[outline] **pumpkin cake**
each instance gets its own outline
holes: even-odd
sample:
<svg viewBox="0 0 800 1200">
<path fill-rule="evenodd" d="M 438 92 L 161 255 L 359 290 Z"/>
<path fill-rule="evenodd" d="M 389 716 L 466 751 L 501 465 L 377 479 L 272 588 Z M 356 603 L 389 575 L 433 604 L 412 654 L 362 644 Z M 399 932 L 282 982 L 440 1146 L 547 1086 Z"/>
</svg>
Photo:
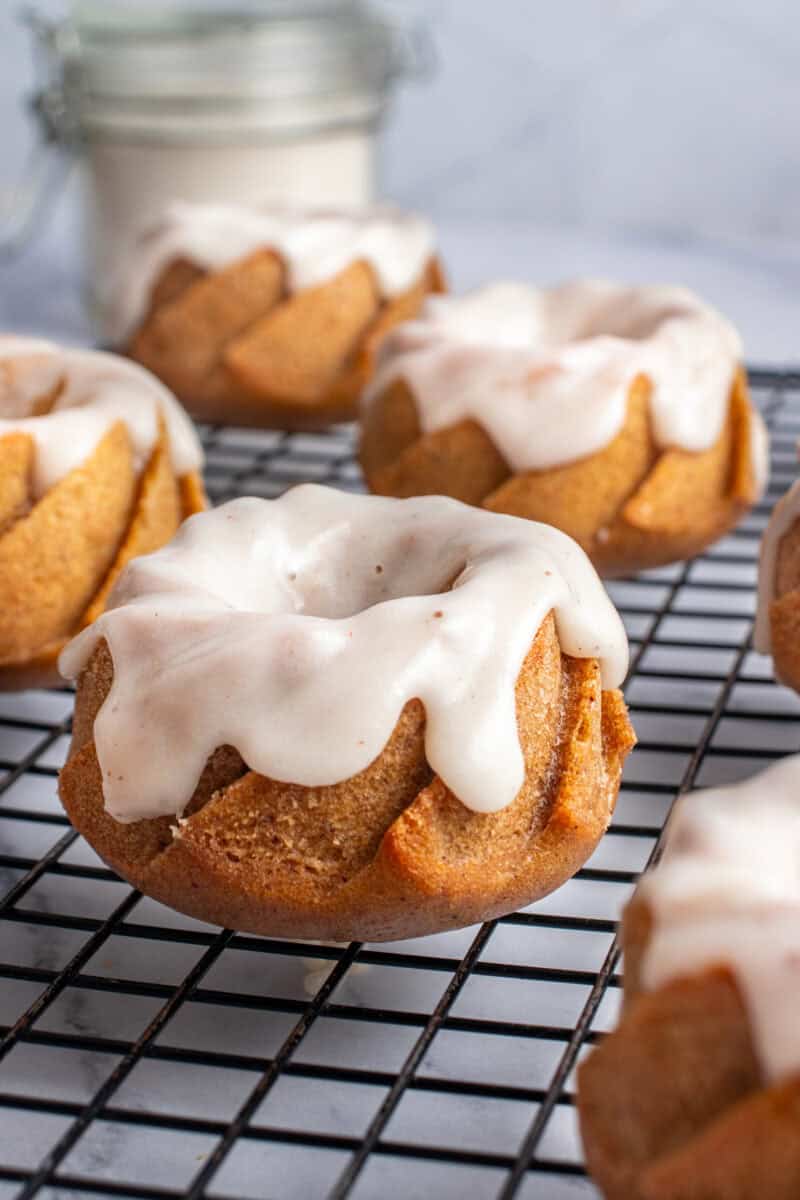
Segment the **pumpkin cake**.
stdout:
<svg viewBox="0 0 800 1200">
<path fill-rule="evenodd" d="M 364 397 L 360 458 L 371 491 L 401 497 L 439 492 L 491 510 L 554 524 L 579 542 L 603 576 L 616 576 L 695 555 L 736 523 L 763 491 L 767 479 L 766 431 L 748 396 L 739 338 L 729 322 L 682 287 L 635 287 L 600 281 L 579 281 L 544 290 L 512 283 L 491 285 L 462 297 L 429 297 L 417 319 L 399 326 L 383 343 L 379 367 Z"/>
<path fill-rule="evenodd" d="M 294 938 L 393 940 L 461 926 L 526 905 L 567 880 L 588 857 L 610 821 L 624 759 L 634 740 L 619 687 L 627 666 L 627 641 L 619 618 L 583 551 L 558 530 L 434 497 L 396 502 L 304 484 L 274 501 L 242 498 L 188 521 L 168 547 L 127 567 L 105 614 L 65 649 L 60 667 L 78 682 L 72 747 L 60 780 L 61 800 L 72 821 L 109 865 L 145 893 L 196 917 L 243 931 Z"/>
<path fill-rule="evenodd" d="M 142 368 L 111 354 L 61 347 L 32 338 L 0 336 L 0 689 L 60 684 L 56 661 L 64 642 L 101 613 L 114 581 L 129 558 L 155 550 L 169 540 L 184 518 L 206 505 L 200 474 L 203 453 L 191 423 L 168 390 Z"/>
<path fill-rule="evenodd" d="M 792 1200 L 800 1194 L 800 828 L 800 756 L 792 756 L 742 784 L 690 794 L 680 801 L 669 824 L 665 854 L 659 865 L 645 875 L 625 913 L 622 933 L 625 956 L 624 1007 L 618 1027 L 583 1061 L 578 1074 L 578 1108 L 588 1167 L 607 1200 Z"/>
<path fill-rule="evenodd" d="M 291 429 L 317 428 L 356 416 L 358 397 L 372 371 L 377 348 L 395 323 L 415 316 L 426 294 L 444 289 L 430 225 L 420 217 L 383 207 L 366 211 L 309 213 L 228 206 L 179 204 L 169 209 L 158 226 L 141 238 L 120 266 L 109 330 L 112 341 L 160 377 L 200 420 Z"/>
<path fill-rule="evenodd" d="M 796 482 L 775 506 L 761 541 L 758 587 L 758 605 L 754 631 L 754 647 L 759 653 L 772 654 L 775 672 L 779 680 L 796 691 L 800 691 L 800 482 Z"/>
</svg>

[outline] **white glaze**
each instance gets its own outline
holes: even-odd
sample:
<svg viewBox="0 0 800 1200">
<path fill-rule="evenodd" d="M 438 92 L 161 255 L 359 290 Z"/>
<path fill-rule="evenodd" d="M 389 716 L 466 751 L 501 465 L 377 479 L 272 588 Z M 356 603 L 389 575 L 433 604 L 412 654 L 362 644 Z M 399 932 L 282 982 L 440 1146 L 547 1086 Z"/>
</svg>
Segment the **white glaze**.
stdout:
<svg viewBox="0 0 800 1200">
<path fill-rule="evenodd" d="M 427 433 L 471 418 L 485 428 L 513 471 L 547 469 L 597 452 L 613 439 L 624 423 L 628 391 L 635 376 L 644 372 L 654 384 L 649 406 L 656 443 L 698 452 L 710 448 L 720 435 L 728 410 L 730 391 L 743 350 L 737 333 L 724 318 L 684 288 L 627 286 L 601 281 L 578 281 L 547 289 L 501 282 L 460 297 L 428 297 L 419 318 L 396 328 L 383 342 L 379 367 L 364 399 L 367 405 L 394 380 L 404 378 L 414 395 L 422 429 Z"/>
<path fill-rule="evenodd" d="M 750 1018 L 754 1044 L 766 1078 L 774 1080 L 800 1069 L 800 810 L 800 755 L 785 758 L 747 781 L 727 787 L 696 792 L 681 799 L 669 823 L 666 850 L 661 863 L 644 877 L 639 888 L 655 920 L 642 963 L 642 983 L 648 990 L 718 965 L 731 968 Z"/>
<path fill-rule="evenodd" d="M 776 504 L 761 540 L 758 579 L 758 602 L 752 642 L 756 651 L 763 654 L 771 654 L 771 641 L 770 607 L 775 598 L 777 559 L 781 539 L 800 517 L 800 480 L 798 480 Z"/>
<path fill-rule="evenodd" d="M 66 648 L 59 663 L 65 677 L 76 679 L 100 638 L 106 638 L 115 664 L 114 684 L 95 722 L 95 741 L 103 776 L 106 810 L 120 821 L 182 812 L 210 753 L 221 744 L 233 744 L 251 768 L 272 778 L 312 786 L 333 784 L 364 770 L 383 749 L 406 702 L 418 697 L 427 708 L 426 753 L 431 766 L 469 808 L 494 812 L 511 802 L 525 779 L 515 713 L 515 685 L 520 667 L 543 618 L 553 609 L 562 648 L 572 656 L 599 658 L 605 688 L 620 685 L 627 667 L 627 642 L 622 623 L 587 557 L 569 537 L 545 525 L 482 511 L 439 496 L 400 500 L 351 495 L 315 485 L 301 485 L 274 501 L 241 498 L 186 522 L 167 548 L 129 564 L 110 600 L 110 610 Z"/>
<path fill-rule="evenodd" d="M 163 269 L 175 259 L 184 258 L 207 270 L 217 270 L 262 248 L 274 250 L 285 262 L 288 289 L 295 292 L 327 281 L 355 261 L 363 260 L 372 266 L 381 295 L 388 298 L 404 292 L 418 280 L 434 249 L 432 225 L 421 217 L 387 207 L 319 212 L 223 205 L 172 204 L 158 224 L 140 238 L 119 266 L 115 290 L 115 301 L 108 315 L 113 339 L 119 343 L 132 333 L 145 314 L 152 286 Z"/>
<path fill-rule="evenodd" d="M 41 497 L 51 486 L 87 459 L 109 428 L 121 420 L 130 434 L 137 472 L 145 464 L 157 440 L 159 415 L 165 420 L 173 466 L 179 476 L 202 467 L 202 450 L 192 423 L 170 392 L 148 371 L 129 361 L 108 353 L 61 347 L 39 339 L 0 336 L 0 435 L 20 431 L 32 436 L 35 446 L 32 490 L 35 498 Z M 42 415 L 31 415 L 38 400 L 59 389 L 51 408 Z"/>
</svg>

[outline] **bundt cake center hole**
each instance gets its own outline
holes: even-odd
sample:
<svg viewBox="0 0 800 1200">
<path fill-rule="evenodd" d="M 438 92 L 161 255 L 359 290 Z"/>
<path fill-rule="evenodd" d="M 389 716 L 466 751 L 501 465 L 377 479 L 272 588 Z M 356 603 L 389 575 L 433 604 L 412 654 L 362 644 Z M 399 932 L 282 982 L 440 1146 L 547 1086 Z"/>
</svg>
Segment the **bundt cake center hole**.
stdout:
<svg viewBox="0 0 800 1200">
<path fill-rule="evenodd" d="M 633 308 L 626 308 L 588 320 L 585 324 L 573 330 L 564 339 L 567 344 L 571 341 L 580 342 L 601 338 L 621 338 L 627 341 L 644 341 L 653 337 L 668 319 L 682 315 L 677 309 L 664 309 L 653 311 L 641 312 Z"/>
<path fill-rule="evenodd" d="M 408 598 L 434 597 L 447 592 L 468 564 L 462 547 L 436 554 L 423 539 L 406 537 L 374 554 L 344 553 L 340 558 L 294 565 L 286 573 L 286 583 L 293 610 L 306 616 L 327 619 L 348 619 L 381 603 Z"/>
</svg>

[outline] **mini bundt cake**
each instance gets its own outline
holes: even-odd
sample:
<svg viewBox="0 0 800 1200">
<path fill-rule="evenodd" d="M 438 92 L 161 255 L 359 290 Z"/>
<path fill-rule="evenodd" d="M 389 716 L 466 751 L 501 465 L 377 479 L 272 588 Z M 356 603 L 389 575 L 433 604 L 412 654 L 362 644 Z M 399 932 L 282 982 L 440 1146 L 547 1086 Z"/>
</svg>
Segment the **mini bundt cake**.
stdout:
<svg viewBox="0 0 800 1200">
<path fill-rule="evenodd" d="M 621 1022 L 582 1063 L 578 1076 L 578 1107 L 588 1167 L 608 1200 L 794 1200 L 800 1195 L 800 765 L 800 755 L 783 760 L 744 784 L 695 793 L 681 800 L 669 825 L 666 852 L 660 864 L 645 876 L 624 915 L 625 997 Z"/>
<path fill-rule="evenodd" d="M 108 323 L 112 340 L 163 380 L 198 419 L 284 428 L 311 428 L 355 417 L 359 396 L 372 370 L 376 349 L 391 326 L 416 314 L 427 292 L 442 290 L 443 282 L 435 254 L 432 229 L 424 219 L 387 208 L 348 213 L 305 213 L 185 204 L 172 207 L 160 223 L 135 245 L 128 261 L 121 262 Z"/>
<path fill-rule="evenodd" d="M 435 497 L 397 502 L 303 484 L 277 500 L 239 499 L 188 522 L 168 547 L 127 567 L 107 613 L 66 648 L 60 662 L 65 675 L 78 680 L 73 742 L 60 782 L 61 799 L 73 823 L 115 870 L 150 895 L 200 919 L 255 933 L 304 938 L 391 940 L 457 927 L 525 905 L 564 882 L 583 863 L 608 825 L 632 733 L 618 686 L 627 668 L 627 642 L 618 616 L 583 551 L 558 531 Z"/>
<path fill-rule="evenodd" d="M 636 287 L 586 280 L 545 290 L 514 284 L 495 284 L 462 297 L 428 298 L 418 319 L 401 325 L 383 343 L 378 368 L 363 401 L 361 463 L 372 492 L 401 497 L 439 492 L 496 511 L 554 524 L 579 542 L 602 575 L 615 576 L 695 555 L 733 525 L 761 493 L 766 481 L 766 430 L 749 401 L 738 335 L 721 316 L 681 287 Z"/>
<path fill-rule="evenodd" d="M 141 367 L 113 355 L 78 349 L 64 349 L 43 340 L 0 336 L 0 689 L 60 684 L 56 661 L 64 642 L 101 613 L 115 579 L 128 559 L 157 549 L 171 538 L 184 518 L 204 508 L 201 447 L 189 419 L 166 388 Z"/>
<path fill-rule="evenodd" d="M 779 680 L 796 691 L 800 691 L 800 482 L 796 482 L 775 506 L 761 543 L 758 585 L 758 605 L 754 633 L 754 646 L 759 653 L 772 654 L 775 673 Z"/>
</svg>

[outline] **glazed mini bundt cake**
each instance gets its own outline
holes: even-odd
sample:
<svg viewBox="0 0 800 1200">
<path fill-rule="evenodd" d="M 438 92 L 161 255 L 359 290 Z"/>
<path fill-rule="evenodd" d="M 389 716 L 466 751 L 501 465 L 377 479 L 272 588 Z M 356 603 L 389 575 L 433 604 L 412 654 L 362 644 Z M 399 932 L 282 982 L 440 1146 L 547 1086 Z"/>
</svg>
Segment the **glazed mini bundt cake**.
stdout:
<svg viewBox="0 0 800 1200">
<path fill-rule="evenodd" d="M 432 228 L 423 218 L 386 208 L 348 213 L 309 213 L 184 204 L 171 207 L 161 222 L 135 245 L 128 260 L 121 263 L 109 318 L 111 339 L 162 379 L 198 418 L 240 424 L 309 429 L 356 416 L 358 396 L 371 373 L 376 349 L 391 326 L 416 314 L 427 292 L 443 290 L 442 276 L 435 256 Z"/>
<path fill-rule="evenodd" d="M 591 852 L 611 818 L 624 759 L 634 740 L 618 687 L 627 667 L 627 642 L 619 618 L 584 553 L 559 531 L 433 497 L 397 502 L 303 484 L 275 501 L 242 498 L 187 522 L 168 547 L 127 567 L 107 613 L 66 648 L 60 662 L 65 675 L 78 680 L 73 742 L 60 782 L 61 799 L 73 823 L 112 867 L 146 893 L 198 918 L 254 933 L 304 938 L 391 940 L 461 926 L 527 904 L 569 878 Z"/>
<path fill-rule="evenodd" d="M 59 684 L 56 660 L 66 640 L 100 614 L 116 577 L 129 558 L 157 549 L 171 538 L 183 519 L 205 507 L 201 477 L 202 451 L 190 421 L 170 393 L 143 368 L 110 354 L 58 347 L 44 340 L 0 336 L 0 689 Z"/>
<path fill-rule="evenodd" d="M 587 1165 L 608 1200 L 794 1200 L 800 1193 L 800 763 L 794 755 L 742 784 L 691 794 L 681 800 L 669 825 L 666 852 L 660 864 L 645 876 L 624 915 L 625 997 L 621 1022 L 582 1063 L 578 1078 L 578 1104 Z"/>
<path fill-rule="evenodd" d="M 761 493 L 766 481 L 766 432 L 749 401 L 738 335 L 726 320 L 684 289 L 582 281 L 543 290 L 518 284 L 493 284 L 463 297 L 428 298 L 418 319 L 401 325 L 383 343 L 378 369 L 366 393 L 362 415 L 361 464 L 372 492 L 395 496 L 441 493 L 496 511 L 554 524 L 579 542 L 602 575 L 615 576 L 694 555 L 733 525 Z"/>
<path fill-rule="evenodd" d="M 754 631 L 754 646 L 759 653 L 772 654 L 775 673 L 779 680 L 796 691 L 800 691 L 800 482 L 796 482 L 775 506 L 761 543 L 758 585 L 758 605 Z"/>
</svg>

